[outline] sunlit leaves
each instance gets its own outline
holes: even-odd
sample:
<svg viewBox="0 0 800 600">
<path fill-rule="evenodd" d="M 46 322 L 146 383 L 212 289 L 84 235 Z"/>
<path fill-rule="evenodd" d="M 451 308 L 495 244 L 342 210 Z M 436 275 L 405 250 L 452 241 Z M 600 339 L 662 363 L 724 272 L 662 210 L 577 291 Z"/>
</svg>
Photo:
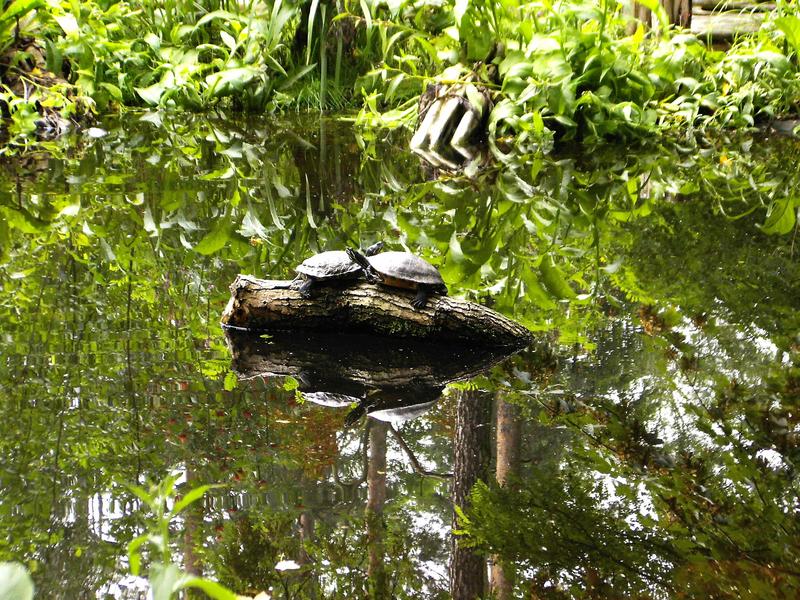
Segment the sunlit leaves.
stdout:
<svg viewBox="0 0 800 600">
<path fill-rule="evenodd" d="M 784 33 L 787 41 L 796 52 L 800 53 L 800 17 L 790 15 L 781 17 L 775 20 L 775 26 Z"/>
<path fill-rule="evenodd" d="M 568 283 L 561 269 L 554 262 L 552 255 L 548 254 L 541 260 L 540 268 L 541 280 L 554 297 L 561 299 L 575 298 L 575 292 Z"/>
<path fill-rule="evenodd" d="M 222 97 L 227 96 L 240 91 L 257 79 L 263 84 L 266 84 L 268 80 L 263 75 L 263 69 L 248 66 L 229 68 L 206 76 L 207 94 L 211 96 Z"/>
</svg>

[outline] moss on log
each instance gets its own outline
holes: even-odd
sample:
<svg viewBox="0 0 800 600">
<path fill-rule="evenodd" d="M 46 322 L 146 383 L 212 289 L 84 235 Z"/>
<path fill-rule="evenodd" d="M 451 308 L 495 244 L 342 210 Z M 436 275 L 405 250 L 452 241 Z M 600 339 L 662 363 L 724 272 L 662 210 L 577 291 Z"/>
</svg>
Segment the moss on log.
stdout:
<svg viewBox="0 0 800 600">
<path fill-rule="evenodd" d="M 435 296 L 430 298 L 426 307 L 417 311 L 410 305 L 415 293 L 367 283 L 362 283 L 347 287 L 319 287 L 311 299 L 305 299 L 295 289 L 287 289 L 288 282 L 262 280 L 246 275 L 239 275 L 231 286 L 231 298 L 222 316 L 222 325 L 257 331 L 297 329 L 357 331 L 433 340 L 457 340 L 485 346 L 524 346 L 532 340 L 531 333 L 523 326 L 484 306 L 447 297 Z"/>
</svg>

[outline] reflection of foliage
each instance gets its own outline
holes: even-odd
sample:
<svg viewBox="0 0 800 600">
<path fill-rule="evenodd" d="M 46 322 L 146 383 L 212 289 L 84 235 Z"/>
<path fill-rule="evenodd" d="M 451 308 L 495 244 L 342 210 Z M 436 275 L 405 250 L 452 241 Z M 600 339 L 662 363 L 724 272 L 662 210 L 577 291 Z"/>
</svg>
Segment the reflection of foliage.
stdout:
<svg viewBox="0 0 800 600">
<path fill-rule="evenodd" d="M 283 448 L 283 453 L 286 458 L 303 471 L 306 476 L 312 479 L 318 478 L 333 465 L 337 455 L 336 433 L 341 428 L 344 414 L 329 410 L 312 409 L 300 411 L 300 414 L 295 414 L 285 429 L 286 441 Z M 285 420 L 289 415 L 285 415 L 279 408 L 276 412 L 276 418 Z"/>
<path fill-rule="evenodd" d="M 574 364 L 561 370 L 562 385 L 532 391 L 520 380 L 504 396 L 522 405 L 548 432 L 563 428 L 572 433 L 562 437 L 555 475 L 544 470 L 552 461 L 548 448 L 533 444 L 542 434 L 531 434 L 528 449 L 536 465 L 507 490 L 476 487 L 473 506 L 464 525 L 469 541 L 533 571 L 532 580 L 519 585 L 572 585 L 576 576 L 583 586 L 599 586 L 605 595 L 619 593 L 620 573 L 628 573 L 624 583 L 638 589 L 656 588 L 694 596 L 766 598 L 793 598 L 800 588 L 797 507 L 800 491 L 794 473 L 799 458 L 797 434 L 798 356 L 796 349 L 776 360 L 758 338 L 743 338 L 741 328 L 685 325 L 680 345 L 675 345 L 675 333 L 666 319 L 655 337 L 637 335 L 623 323 L 613 324 L 595 337 L 598 345 L 591 365 Z M 586 549 L 569 543 L 575 536 L 609 529 L 590 541 L 608 552 L 586 560 Z M 548 553 L 554 538 L 568 541 Z M 560 569 L 549 568 L 555 559 L 561 559 Z"/>
<path fill-rule="evenodd" d="M 190 489 L 180 498 L 176 497 L 175 483 L 178 477 L 170 476 L 158 484 L 151 485 L 148 489 L 133 485 L 128 487 L 149 511 L 147 522 L 147 532 L 135 537 L 128 545 L 128 559 L 132 575 L 139 576 L 145 551 L 150 559 L 146 569 L 151 591 L 154 598 L 171 598 L 184 590 L 195 589 L 201 590 L 209 597 L 216 600 L 237 600 L 237 595 L 214 581 L 185 571 L 178 565 L 173 562 L 173 552 L 170 540 L 170 522 L 175 519 L 191 505 L 201 499 L 207 490 L 216 486 L 204 485 Z"/>
<path fill-rule="evenodd" d="M 632 295 L 641 297 L 641 289 L 647 290 L 647 301 L 657 298 L 660 303 L 675 302 L 688 317 L 716 314 L 721 319 L 763 328 L 781 348 L 787 348 L 793 341 L 794 333 L 800 326 L 796 300 L 800 274 L 791 253 L 791 240 L 781 243 L 759 232 L 746 220 L 730 221 L 714 219 L 706 207 L 693 203 L 670 206 L 660 212 L 660 223 L 637 224 L 637 228 L 643 235 L 633 237 L 631 246 L 627 249 L 628 261 L 613 277 L 625 292 L 629 282 L 635 282 Z M 710 268 L 726 276 L 708 277 Z M 765 246 L 772 247 L 770 252 L 764 252 Z"/>
<path fill-rule="evenodd" d="M 221 583 L 241 593 L 256 593 L 267 589 L 281 581 L 281 576 L 274 566 L 286 556 L 297 556 L 299 552 L 299 542 L 294 534 L 295 515 L 285 511 L 277 512 L 263 510 L 236 517 L 225 524 L 214 548 L 212 563 L 217 567 Z"/>
<path fill-rule="evenodd" d="M 554 481 L 536 480 L 555 497 L 582 503 L 584 517 L 610 531 L 614 522 L 634 542 L 665 551 L 664 585 L 711 594 L 746 577 L 796 590 L 796 528 L 790 519 L 798 491 L 790 473 L 797 460 L 797 267 L 786 226 L 796 227 L 794 191 L 798 188 L 796 145 L 726 140 L 693 156 L 656 147 L 513 161 L 470 180 L 422 181 L 413 159 L 377 142 L 360 153 L 349 130 L 326 120 L 312 128 L 258 121 L 247 122 L 133 113 L 101 140 L 81 142 L 56 158 L 30 157 L 0 170 L 0 301 L 3 407 L 1 524 L 8 534 L 0 544 L 0 559 L 30 560 L 38 586 L 51 587 L 61 573 L 78 590 L 113 579 L 119 543 L 134 536 L 134 524 L 115 493 L 114 482 L 161 478 L 173 468 L 191 468 L 198 480 L 228 482 L 234 491 L 221 506 L 209 505 L 207 518 L 223 528 L 224 544 L 233 544 L 240 515 L 251 523 L 240 533 L 288 558 L 300 545 L 268 518 L 297 514 L 297 486 L 305 486 L 302 503 L 316 518 L 315 540 L 303 543 L 324 583 L 359 596 L 365 588 L 362 457 L 357 431 L 333 436 L 344 412 L 296 404 L 278 381 L 236 381 L 217 324 L 230 280 L 239 271 L 284 278 L 310 252 L 386 240 L 392 248 L 408 247 L 439 265 L 453 293 L 490 304 L 560 342 L 581 341 L 595 352 L 565 358 L 520 356 L 466 387 L 484 387 L 517 402 L 537 425 L 525 446 L 538 466 L 552 456 L 571 456 Z M 446 587 L 424 578 L 424 562 L 446 563 L 442 533 L 421 527 L 415 513 L 450 522 L 443 484 L 413 475 L 407 464 L 390 456 L 385 545 L 403 561 L 391 573 L 403 591 Z M 401 433 L 422 462 L 449 471 L 451 414 L 441 402 L 438 415 L 404 424 Z M 488 490 L 485 504 L 498 500 L 497 518 L 525 506 Z M 619 582 L 616 567 L 599 559 L 615 589 L 645 589 L 642 581 Z M 563 551 L 557 558 L 581 577 L 602 579 Z M 642 565 L 632 547 L 619 550 L 632 565 Z M 601 497 L 616 508 L 614 513 L 595 510 Z M 616 497 L 598 484 L 613 476 Z M 634 515 L 646 530 L 633 529 L 625 515 Z M 765 576 L 767 568 L 783 573 L 780 583 Z M 281 540 L 266 540 L 273 525 Z M 727 574 L 714 579 L 715 563 Z"/>
<path fill-rule="evenodd" d="M 524 569 L 536 568 L 535 585 L 543 592 L 546 584 L 558 583 L 570 598 L 576 595 L 627 597 L 657 589 L 667 583 L 669 553 L 660 536 L 653 532 L 641 530 L 636 524 L 626 523 L 626 518 L 636 513 L 635 500 L 624 495 L 611 495 L 606 481 L 581 480 L 571 475 L 540 471 L 526 480 L 524 487 L 511 490 L 490 488 L 480 482 L 473 490 L 471 510 L 461 525 L 470 535 L 470 542 L 501 553 L 502 558 L 514 560 Z M 565 464 L 565 472 L 575 467 Z"/>
</svg>

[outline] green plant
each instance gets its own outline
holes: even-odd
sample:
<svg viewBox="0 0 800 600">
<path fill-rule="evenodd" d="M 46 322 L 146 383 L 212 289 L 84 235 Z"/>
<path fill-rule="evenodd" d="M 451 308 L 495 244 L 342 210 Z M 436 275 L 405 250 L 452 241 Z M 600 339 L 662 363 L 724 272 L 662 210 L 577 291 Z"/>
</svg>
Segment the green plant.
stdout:
<svg viewBox="0 0 800 600">
<path fill-rule="evenodd" d="M 154 598 L 168 600 L 176 593 L 186 589 L 199 589 L 215 600 L 237 600 L 238 596 L 223 586 L 209 579 L 187 573 L 172 561 L 169 530 L 171 521 L 192 503 L 200 499 L 210 489 L 221 486 L 205 485 L 190 490 L 181 498 L 176 497 L 175 485 L 178 478 L 171 475 L 158 484 L 151 485 L 148 489 L 133 485 L 127 486 L 151 511 L 148 531 L 131 541 L 128 546 L 128 558 L 132 575 L 139 575 L 142 563 L 142 549 L 148 546 L 152 549 L 148 571 L 148 577 Z"/>
</svg>

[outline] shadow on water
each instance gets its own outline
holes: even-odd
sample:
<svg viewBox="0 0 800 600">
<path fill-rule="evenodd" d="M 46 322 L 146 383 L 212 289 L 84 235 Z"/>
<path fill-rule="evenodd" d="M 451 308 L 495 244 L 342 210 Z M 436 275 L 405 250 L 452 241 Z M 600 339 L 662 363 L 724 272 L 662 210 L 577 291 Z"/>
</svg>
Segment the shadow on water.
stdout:
<svg viewBox="0 0 800 600">
<path fill-rule="evenodd" d="M 799 464 L 800 322 L 796 189 L 800 188 L 800 144 L 788 138 L 719 138 L 687 150 L 671 145 L 520 158 L 473 179 L 428 180 L 400 142 L 370 142 L 335 120 L 245 121 L 131 113 L 102 139 L 72 138 L 53 154 L 22 158 L 0 169 L 0 456 L 0 560 L 22 560 L 32 569 L 41 598 L 143 597 L 143 581 L 128 575 L 124 546 L 144 530 L 141 503 L 126 485 L 179 475 L 179 494 L 206 483 L 223 483 L 174 525 L 174 561 L 243 593 L 312 598 L 529 596 L 545 598 L 676 597 L 793 598 L 800 591 Z M 343 336 L 248 338 L 222 332 L 217 324 L 237 272 L 284 280 L 311 253 L 378 241 L 421 254 L 439 268 L 452 294 L 487 305 L 535 330 L 541 345 L 500 360 L 470 349 Z"/>
</svg>

